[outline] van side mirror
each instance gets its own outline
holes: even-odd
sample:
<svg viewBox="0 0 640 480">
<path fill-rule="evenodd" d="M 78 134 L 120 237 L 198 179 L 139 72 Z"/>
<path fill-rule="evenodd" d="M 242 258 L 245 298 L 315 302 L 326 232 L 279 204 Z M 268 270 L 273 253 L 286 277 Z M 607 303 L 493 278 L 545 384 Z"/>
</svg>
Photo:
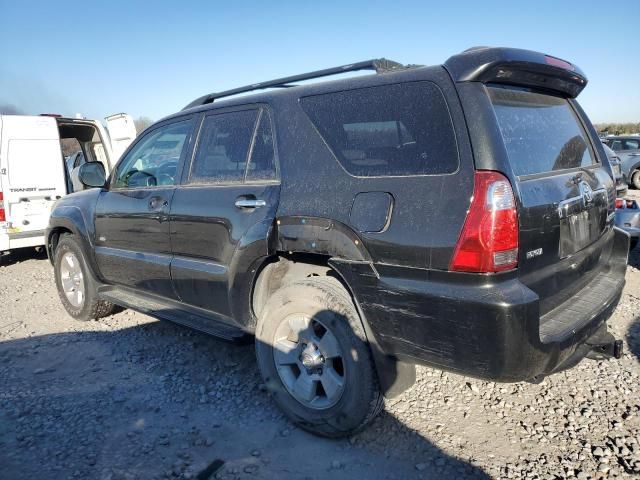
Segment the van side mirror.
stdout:
<svg viewBox="0 0 640 480">
<path fill-rule="evenodd" d="M 101 162 L 95 161 L 97 162 L 89 162 L 85 163 L 79 167 L 78 177 L 81 183 L 87 187 L 96 187 L 100 188 L 104 186 L 106 182 L 106 175 L 104 166 Z"/>
</svg>

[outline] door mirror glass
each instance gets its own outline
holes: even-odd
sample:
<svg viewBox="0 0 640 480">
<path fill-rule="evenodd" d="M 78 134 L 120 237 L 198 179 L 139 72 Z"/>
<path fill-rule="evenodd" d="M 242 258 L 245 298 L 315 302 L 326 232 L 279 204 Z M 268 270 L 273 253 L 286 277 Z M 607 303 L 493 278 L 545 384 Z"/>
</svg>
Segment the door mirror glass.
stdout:
<svg viewBox="0 0 640 480">
<path fill-rule="evenodd" d="M 104 165 L 100 162 L 89 162 L 81 165 L 79 169 L 79 178 L 82 184 L 88 187 L 96 187 L 100 188 L 104 186 L 106 181 L 106 177 Z"/>
</svg>

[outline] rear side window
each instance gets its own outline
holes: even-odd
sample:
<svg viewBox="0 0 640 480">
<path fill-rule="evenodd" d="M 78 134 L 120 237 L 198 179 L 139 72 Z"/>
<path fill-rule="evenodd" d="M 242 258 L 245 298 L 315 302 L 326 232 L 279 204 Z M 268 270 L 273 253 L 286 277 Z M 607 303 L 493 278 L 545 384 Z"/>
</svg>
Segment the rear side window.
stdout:
<svg viewBox="0 0 640 480">
<path fill-rule="evenodd" d="M 244 178 L 252 138 L 258 115 L 258 110 L 244 110 L 207 116 L 204 120 L 190 176 L 190 183 L 241 182 Z"/>
<path fill-rule="evenodd" d="M 453 126 L 446 102 L 440 89 L 432 82 L 412 82 L 331 93 L 302 98 L 301 105 L 339 161 L 350 174 L 357 176 L 403 176 L 453 173 L 458 167 L 458 153 Z"/>
<path fill-rule="evenodd" d="M 276 167 L 275 156 L 274 139 L 270 117 L 268 111 L 263 109 L 260 114 L 259 122 L 254 139 L 249 164 L 247 168 L 246 178 L 248 181 L 271 180 L 276 180 Z"/>
<path fill-rule="evenodd" d="M 594 157 L 586 135 L 567 99 L 525 91 L 494 87 L 489 87 L 489 93 L 508 155 L 515 174 L 519 176 L 543 173 L 560 170 L 589 166 L 595 163 Z"/>
</svg>

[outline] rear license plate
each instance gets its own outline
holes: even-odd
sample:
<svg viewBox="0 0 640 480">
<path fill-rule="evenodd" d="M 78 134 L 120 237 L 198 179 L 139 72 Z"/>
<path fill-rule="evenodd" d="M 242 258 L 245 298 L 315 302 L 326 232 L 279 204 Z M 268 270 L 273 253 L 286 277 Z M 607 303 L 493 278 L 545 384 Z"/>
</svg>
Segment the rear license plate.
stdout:
<svg viewBox="0 0 640 480">
<path fill-rule="evenodd" d="M 588 209 L 572 214 L 560 220 L 560 257 L 563 258 L 575 253 L 589 245 L 599 238 L 603 230 L 600 211 L 597 207 Z"/>
</svg>

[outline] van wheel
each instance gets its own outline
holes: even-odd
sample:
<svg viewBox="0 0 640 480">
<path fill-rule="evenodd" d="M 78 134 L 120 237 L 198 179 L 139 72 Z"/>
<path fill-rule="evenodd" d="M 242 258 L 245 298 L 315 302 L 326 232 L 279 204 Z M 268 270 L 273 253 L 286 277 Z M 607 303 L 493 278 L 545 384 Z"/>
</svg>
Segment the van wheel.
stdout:
<svg viewBox="0 0 640 480">
<path fill-rule="evenodd" d="M 115 305 L 109 302 L 98 300 L 94 281 L 88 268 L 80 247 L 72 235 L 63 235 L 60 240 L 55 251 L 54 264 L 54 270 L 57 289 L 62 303 L 69 315 L 78 320 L 86 321 L 103 317 L 112 314 L 115 309 Z"/>
<path fill-rule="evenodd" d="M 640 189 L 640 170 L 635 170 L 631 177 L 631 182 L 633 186 L 637 189 Z"/>
<path fill-rule="evenodd" d="M 338 437 L 352 434 L 364 428 L 383 408 L 383 400 L 371 354 L 358 313 L 347 291 L 334 277 L 313 277 L 283 287 L 270 298 L 262 311 L 256 330 L 256 352 L 259 367 L 267 387 L 276 402 L 288 417 L 302 428 L 316 434 L 328 437 Z"/>
</svg>

